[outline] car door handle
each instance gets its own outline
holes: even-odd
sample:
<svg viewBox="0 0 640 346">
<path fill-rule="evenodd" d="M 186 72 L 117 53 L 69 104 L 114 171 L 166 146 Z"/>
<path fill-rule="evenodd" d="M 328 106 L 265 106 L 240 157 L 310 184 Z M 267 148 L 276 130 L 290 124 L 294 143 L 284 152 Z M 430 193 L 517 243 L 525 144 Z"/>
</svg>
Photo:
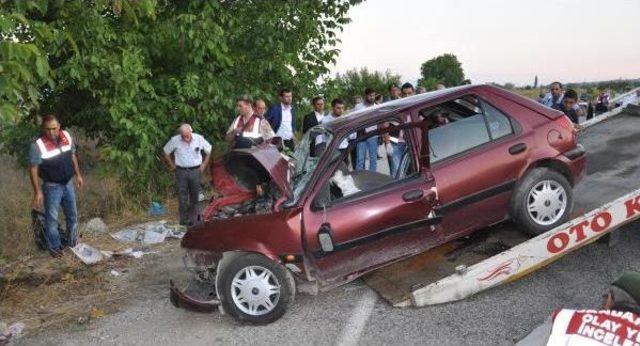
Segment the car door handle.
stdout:
<svg viewBox="0 0 640 346">
<path fill-rule="evenodd" d="M 419 190 L 414 190 L 404 193 L 402 197 L 405 202 L 409 202 L 416 201 L 420 199 L 424 196 L 424 192 L 423 191 L 418 189 Z"/>
<path fill-rule="evenodd" d="M 509 152 L 511 155 L 515 155 L 521 153 L 525 151 L 527 147 L 525 143 L 519 143 L 514 145 L 509 148 Z"/>
</svg>

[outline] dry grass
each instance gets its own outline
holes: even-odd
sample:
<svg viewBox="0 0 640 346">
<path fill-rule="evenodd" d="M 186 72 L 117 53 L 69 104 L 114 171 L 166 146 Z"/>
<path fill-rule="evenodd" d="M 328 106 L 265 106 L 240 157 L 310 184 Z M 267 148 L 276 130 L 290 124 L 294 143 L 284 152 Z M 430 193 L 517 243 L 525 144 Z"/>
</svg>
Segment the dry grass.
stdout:
<svg viewBox="0 0 640 346">
<path fill-rule="evenodd" d="M 30 222 L 30 215 L 32 196 L 31 188 L 29 182 L 26 171 L 17 169 L 13 164 L 13 160 L 3 155 L 0 159 L 5 163 L 0 172 L 0 215 L 0 262 L 4 256 L 5 259 L 13 259 L 20 255 L 31 255 L 36 251 L 31 230 Z"/>
<path fill-rule="evenodd" d="M 36 254 L 37 249 L 34 244 L 31 223 L 30 213 L 33 193 L 30 184 L 27 172 L 10 164 L 12 158 L 2 157 L 3 161 L 7 163 L 0 173 L 0 235 L 0 258 L 7 260 L 12 260 L 22 256 Z M 85 185 L 81 191 L 77 191 L 77 204 L 80 223 L 85 222 L 92 217 L 102 217 L 106 223 L 113 222 L 120 225 L 130 223 L 143 218 L 144 214 L 136 204 L 128 200 L 116 178 L 105 176 L 97 176 L 89 174 L 84 177 Z M 63 217 L 61 217 L 62 224 L 64 225 Z"/>
</svg>

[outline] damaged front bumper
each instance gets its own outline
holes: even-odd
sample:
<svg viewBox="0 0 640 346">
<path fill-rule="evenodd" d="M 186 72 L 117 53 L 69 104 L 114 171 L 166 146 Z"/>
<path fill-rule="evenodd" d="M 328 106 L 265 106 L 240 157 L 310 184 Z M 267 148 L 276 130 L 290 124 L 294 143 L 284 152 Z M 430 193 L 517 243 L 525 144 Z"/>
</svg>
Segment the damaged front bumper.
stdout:
<svg viewBox="0 0 640 346">
<path fill-rule="evenodd" d="M 209 313 L 214 311 L 219 307 L 220 303 L 214 290 L 196 288 L 198 289 L 193 289 L 190 285 L 183 289 L 179 289 L 171 279 L 170 282 L 170 300 L 173 306 L 199 312 L 205 312 Z"/>
<path fill-rule="evenodd" d="M 194 274 L 192 279 L 187 283 L 186 287 L 182 289 L 177 286 L 172 279 L 169 283 L 170 293 L 170 300 L 174 306 L 200 312 L 212 312 L 217 309 L 220 303 L 215 288 L 215 281 L 216 265 L 220 258 L 217 254 L 206 251 L 192 250 L 188 250 L 183 258 L 183 263 L 186 270 Z"/>
</svg>

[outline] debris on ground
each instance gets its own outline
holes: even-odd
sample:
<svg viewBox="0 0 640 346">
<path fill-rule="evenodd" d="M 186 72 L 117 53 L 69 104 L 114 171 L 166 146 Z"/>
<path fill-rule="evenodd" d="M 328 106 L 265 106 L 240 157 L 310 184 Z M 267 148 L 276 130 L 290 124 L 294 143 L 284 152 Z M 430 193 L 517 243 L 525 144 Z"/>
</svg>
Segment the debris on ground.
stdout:
<svg viewBox="0 0 640 346">
<path fill-rule="evenodd" d="M 90 265 L 97 263 L 105 259 L 110 257 L 107 252 L 98 250 L 94 248 L 87 244 L 82 243 L 78 243 L 75 247 L 71 248 L 72 252 L 85 264 Z"/>
<path fill-rule="evenodd" d="M 93 234 L 104 234 L 109 232 L 109 230 L 107 226 L 101 218 L 96 217 L 91 219 L 86 223 L 82 229 L 85 232 Z"/>
<path fill-rule="evenodd" d="M 103 260 L 118 256 L 125 256 L 132 257 L 137 259 L 141 258 L 144 254 L 148 254 L 153 252 L 146 252 L 142 250 L 138 249 L 128 248 L 123 250 L 117 251 L 109 251 L 99 250 L 87 244 L 82 243 L 78 243 L 75 247 L 71 248 L 72 252 L 85 264 L 90 265 L 97 263 Z"/>
<path fill-rule="evenodd" d="M 25 326 L 23 323 L 18 322 L 11 325 L 7 327 L 4 323 L 0 322 L 0 346 L 8 345 L 14 340 L 20 337 Z"/>
<path fill-rule="evenodd" d="M 156 221 L 139 224 L 127 227 L 110 235 L 115 239 L 124 242 L 132 242 L 136 241 L 146 245 L 155 244 L 164 242 L 166 238 L 174 238 L 181 239 L 184 235 L 186 231 L 186 227 L 171 223 L 164 220 L 159 221 Z"/>
<path fill-rule="evenodd" d="M 166 209 L 161 203 L 157 202 L 152 202 L 151 205 L 148 210 L 148 215 L 153 216 L 162 216 L 166 214 L 167 213 Z"/>
</svg>

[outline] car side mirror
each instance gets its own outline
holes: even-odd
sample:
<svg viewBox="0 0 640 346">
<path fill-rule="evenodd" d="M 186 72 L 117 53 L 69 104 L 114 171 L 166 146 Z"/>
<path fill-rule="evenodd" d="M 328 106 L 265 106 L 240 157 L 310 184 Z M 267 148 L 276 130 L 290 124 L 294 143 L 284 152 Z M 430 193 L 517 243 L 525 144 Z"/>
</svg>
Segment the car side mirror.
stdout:
<svg viewBox="0 0 640 346">
<path fill-rule="evenodd" d="M 329 253 L 334 251 L 334 245 L 331 228 L 330 223 L 324 222 L 320 227 L 317 234 L 320 246 L 323 253 Z"/>
</svg>

